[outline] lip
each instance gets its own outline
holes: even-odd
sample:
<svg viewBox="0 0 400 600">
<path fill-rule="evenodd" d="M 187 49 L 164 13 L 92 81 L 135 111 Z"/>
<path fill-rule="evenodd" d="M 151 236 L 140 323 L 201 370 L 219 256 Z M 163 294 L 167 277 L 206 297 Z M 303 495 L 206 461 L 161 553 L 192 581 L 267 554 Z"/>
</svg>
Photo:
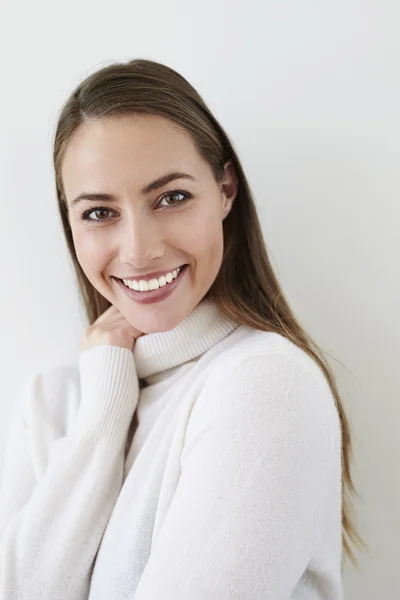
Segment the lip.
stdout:
<svg viewBox="0 0 400 600">
<path fill-rule="evenodd" d="M 133 300 L 142 304 L 150 304 L 161 301 L 170 296 L 180 283 L 184 277 L 186 273 L 188 265 L 183 265 L 179 274 L 172 282 L 155 290 L 150 290 L 146 292 L 139 292 L 129 288 L 119 279 L 113 278 L 122 289 L 125 294 Z"/>
</svg>

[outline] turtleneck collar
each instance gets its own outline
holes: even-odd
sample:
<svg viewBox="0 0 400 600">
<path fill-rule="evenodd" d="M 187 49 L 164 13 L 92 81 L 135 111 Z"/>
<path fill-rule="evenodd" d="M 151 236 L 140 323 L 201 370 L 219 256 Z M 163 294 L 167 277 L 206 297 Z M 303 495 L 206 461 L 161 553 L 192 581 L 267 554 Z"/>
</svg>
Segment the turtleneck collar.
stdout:
<svg viewBox="0 0 400 600">
<path fill-rule="evenodd" d="M 214 301 L 207 296 L 196 306 L 188 316 L 173 329 L 165 332 L 152 333 L 141 336 L 136 341 L 133 352 L 139 380 L 143 378 L 148 385 L 161 381 L 169 376 L 180 366 L 199 357 L 232 332 L 239 325 L 220 313 Z"/>
</svg>

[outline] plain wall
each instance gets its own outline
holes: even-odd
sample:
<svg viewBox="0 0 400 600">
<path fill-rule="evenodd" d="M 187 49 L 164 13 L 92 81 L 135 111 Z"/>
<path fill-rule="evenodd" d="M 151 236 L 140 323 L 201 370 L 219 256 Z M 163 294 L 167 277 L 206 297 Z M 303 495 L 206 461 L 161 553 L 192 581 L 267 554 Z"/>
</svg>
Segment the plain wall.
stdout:
<svg viewBox="0 0 400 600">
<path fill-rule="evenodd" d="M 1 286 L 0 303 L 2 397 L 1 401 L 0 440 L 2 448 L 20 386 L 31 373 L 51 365 L 77 360 L 80 335 L 85 324 L 57 210 L 52 164 L 52 143 L 58 112 L 72 89 L 89 73 L 116 60 L 147 58 L 163 62 L 181 73 L 196 87 L 231 138 L 253 189 L 269 253 L 289 303 L 302 324 L 326 352 L 337 379 L 354 434 L 354 480 L 361 499 L 355 503 L 355 520 L 369 550 L 358 555 L 359 570 L 347 563 L 344 576 L 345 599 L 375 600 L 400 596 L 400 446 L 398 432 L 400 417 L 400 290 L 399 113 L 400 5 L 394 1 L 230 1 L 220 0 L 152 2 L 59 2 L 3 0 L 0 6 L 0 182 L 1 186 L 0 257 Z"/>
</svg>

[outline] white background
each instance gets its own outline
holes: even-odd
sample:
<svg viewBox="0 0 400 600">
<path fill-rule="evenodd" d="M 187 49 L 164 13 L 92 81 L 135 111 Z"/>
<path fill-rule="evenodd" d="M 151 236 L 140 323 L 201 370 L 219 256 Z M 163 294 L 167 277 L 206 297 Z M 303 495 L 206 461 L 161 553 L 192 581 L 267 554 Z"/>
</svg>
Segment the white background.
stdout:
<svg viewBox="0 0 400 600">
<path fill-rule="evenodd" d="M 400 5 L 395 0 L 243 1 L 224 0 L 137 2 L 0 1 L 0 188 L 1 192 L 0 247 L 1 412 L 0 439 L 2 447 L 20 386 L 31 373 L 54 364 L 75 361 L 84 321 L 57 211 L 52 165 L 52 142 L 58 111 L 76 84 L 91 72 L 114 61 L 140 57 L 156 60 L 176 69 L 196 87 L 232 139 L 254 192 L 268 249 L 287 298 L 300 322 L 329 355 L 354 432 L 354 479 L 362 500 L 355 503 L 357 523 L 369 550 L 359 555 L 360 569 L 347 564 L 344 577 L 346 600 L 371 600 L 400 597 L 400 446 L 398 433 L 400 417 L 400 272 L 399 209 Z"/>
</svg>

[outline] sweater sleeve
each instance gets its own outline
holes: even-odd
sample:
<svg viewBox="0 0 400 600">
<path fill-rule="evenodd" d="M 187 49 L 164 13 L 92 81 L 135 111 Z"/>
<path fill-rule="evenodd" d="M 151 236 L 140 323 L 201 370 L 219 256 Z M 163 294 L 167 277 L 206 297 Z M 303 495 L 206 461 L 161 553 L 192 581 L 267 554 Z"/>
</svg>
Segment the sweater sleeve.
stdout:
<svg viewBox="0 0 400 600">
<path fill-rule="evenodd" d="M 263 598 L 277 600 L 288 600 L 313 554 L 320 522 L 324 515 L 328 479 L 333 471 L 331 463 L 341 460 L 339 420 L 333 398 L 317 375 L 296 360 L 279 353 L 264 353 L 251 356 L 210 378 L 196 400 L 189 419 L 181 460 L 181 472 L 176 491 L 159 531 L 136 591 L 135 600 L 235 600 Z"/>
<path fill-rule="evenodd" d="M 42 435 L 46 435 L 46 415 L 41 419 L 39 413 L 48 401 L 58 406 L 61 399 L 53 397 L 60 385 L 53 371 L 35 375 L 24 387 L 18 403 L 21 408 L 13 422 L 5 449 L 0 500 L 0 600 L 86 600 L 89 594 L 91 570 L 104 532 L 122 485 L 124 470 L 124 448 L 130 423 L 137 405 L 139 392 L 137 375 L 132 351 L 120 347 L 103 345 L 82 351 L 79 358 L 80 402 L 74 421 L 66 434 L 51 443 L 46 467 L 40 477 L 36 476 L 30 450 Z"/>
</svg>

